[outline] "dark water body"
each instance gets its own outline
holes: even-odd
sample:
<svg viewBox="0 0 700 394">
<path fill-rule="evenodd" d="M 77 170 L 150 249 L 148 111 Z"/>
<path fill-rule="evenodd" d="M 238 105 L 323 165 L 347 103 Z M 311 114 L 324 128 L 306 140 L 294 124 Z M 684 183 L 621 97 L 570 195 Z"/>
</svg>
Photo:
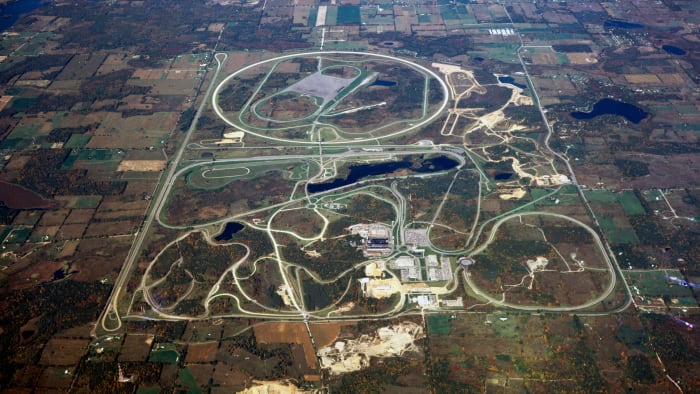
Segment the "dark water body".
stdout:
<svg viewBox="0 0 700 394">
<path fill-rule="evenodd" d="M 229 241 L 232 239 L 233 235 L 242 230 L 245 226 L 237 222 L 228 222 L 222 232 L 214 238 L 217 241 Z"/>
<path fill-rule="evenodd" d="M 479 63 L 484 61 L 485 59 L 481 57 L 474 57 L 473 59 L 474 61 Z"/>
<path fill-rule="evenodd" d="M 7 4 L 3 6 L 0 6 L 0 31 L 5 31 L 14 25 L 19 19 L 21 15 L 28 13 L 42 6 L 42 0 L 19 0 Z"/>
<path fill-rule="evenodd" d="M 397 82 L 385 80 L 383 80 L 378 79 L 369 86 L 394 86 L 398 83 Z"/>
<path fill-rule="evenodd" d="M 616 20 L 606 20 L 604 23 L 604 27 L 607 28 L 611 28 L 634 29 L 640 29 L 644 28 L 644 25 L 635 23 L 627 22 Z"/>
<path fill-rule="evenodd" d="M 66 277 L 66 273 L 63 268 L 61 268 L 54 272 L 53 277 L 54 280 L 58 280 L 63 279 Z"/>
<path fill-rule="evenodd" d="M 634 105 L 607 98 L 597 101 L 591 112 L 572 112 L 570 116 L 580 120 L 588 120 L 603 115 L 616 115 L 625 117 L 629 121 L 636 124 L 648 116 L 648 114 L 640 108 Z"/>
<path fill-rule="evenodd" d="M 682 56 L 686 54 L 686 52 L 684 49 L 669 45 L 664 45 L 663 44 L 662 49 L 668 53 L 674 55 Z"/>
<path fill-rule="evenodd" d="M 494 179 L 497 180 L 507 180 L 511 179 L 514 174 L 505 172 L 506 173 L 497 173 L 494 175 Z"/>
<path fill-rule="evenodd" d="M 413 167 L 413 163 L 408 160 L 375 164 L 367 164 L 351 166 L 347 178 L 338 178 L 329 182 L 313 184 L 308 184 L 307 186 L 309 193 L 317 193 L 333 189 L 352 184 L 368 176 L 376 176 L 388 174 L 401 169 L 409 169 L 414 173 L 431 173 L 450 169 L 457 166 L 459 162 L 448 157 L 442 156 L 428 159 L 421 162 L 418 168 Z"/>
<path fill-rule="evenodd" d="M 502 76 L 497 78 L 500 83 L 510 84 L 517 87 L 522 89 L 526 89 L 528 87 L 527 86 L 522 84 L 516 83 L 513 77 L 507 76 Z"/>
</svg>

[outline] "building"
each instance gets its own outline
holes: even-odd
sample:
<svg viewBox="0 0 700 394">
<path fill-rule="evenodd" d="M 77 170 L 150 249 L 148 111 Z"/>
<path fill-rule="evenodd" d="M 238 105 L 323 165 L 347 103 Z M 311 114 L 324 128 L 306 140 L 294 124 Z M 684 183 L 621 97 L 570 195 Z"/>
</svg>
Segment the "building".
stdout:
<svg viewBox="0 0 700 394">
<path fill-rule="evenodd" d="M 363 254 L 367 257 L 379 257 L 388 255 L 392 253 L 394 249 L 394 241 L 392 235 L 392 231 L 391 227 L 378 223 L 371 224 L 357 224 L 353 225 L 348 228 L 351 234 L 360 236 L 363 240 Z"/>
</svg>

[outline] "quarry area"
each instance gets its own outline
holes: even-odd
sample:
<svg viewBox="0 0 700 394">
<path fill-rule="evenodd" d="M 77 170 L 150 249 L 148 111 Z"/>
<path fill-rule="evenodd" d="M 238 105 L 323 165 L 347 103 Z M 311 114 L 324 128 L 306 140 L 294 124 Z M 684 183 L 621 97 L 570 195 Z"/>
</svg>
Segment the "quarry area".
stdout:
<svg viewBox="0 0 700 394">
<path fill-rule="evenodd" d="M 372 357 L 380 357 L 384 358 L 401 356 L 405 353 L 420 351 L 414 343 L 416 339 L 424 338 L 423 327 L 413 322 L 403 322 L 395 325 L 380 328 L 373 334 L 363 335 L 357 339 L 344 341 L 337 341 L 329 346 L 319 349 L 318 354 L 322 369 L 329 369 L 331 374 L 336 375 L 359 370 L 368 366 Z"/>
</svg>

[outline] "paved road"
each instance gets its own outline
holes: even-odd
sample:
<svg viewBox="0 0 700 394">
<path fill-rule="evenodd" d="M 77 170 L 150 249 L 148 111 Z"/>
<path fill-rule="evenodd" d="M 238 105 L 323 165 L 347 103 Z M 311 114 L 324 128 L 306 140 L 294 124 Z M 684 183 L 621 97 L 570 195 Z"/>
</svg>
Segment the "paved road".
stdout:
<svg viewBox="0 0 700 394">
<path fill-rule="evenodd" d="M 98 322 L 103 331 L 111 332 L 119 330 L 122 325 L 118 309 L 119 297 L 130 276 L 154 220 L 167 229 L 192 229 L 230 221 L 231 217 L 196 226 L 172 226 L 161 221 L 161 213 L 175 183 L 179 176 L 199 166 L 211 165 L 211 161 L 198 161 L 178 169 L 199 119 L 210 100 L 214 111 L 230 126 L 239 127 L 226 119 L 218 105 L 217 98 L 220 90 L 225 83 L 239 73 L 270 61 L 280 61 L 299 56 L 294 54 L 266 60 L 246 66 L 217 84 L 217 80 L 227 58 L 227 54 L 219 53 L 214 55 L 217 67 L 201 103 L 179 149 L 171 162 L 167 173 L 156 192 L 141 229 L 137 234 L 105 308 Z M 463 279 L 479 296 L 497 305 L 525 311 L 545 311 L 566 312 L 588 308 L 604 300 L 614 291 L 619 266 L 610 258 L 610 248 L 591 227 L 575 219 L 559 214 L 543 212 L 523 212 L 503 215 L 497 219 L 487 240 L 471 253 L 477 254 L 485 249 L 493 240 L 500 225 L 515 216 L 540 215 L 556 217 L 570 221 L 584 228 L 591 234 L 602 253 L 611 275 L 610 284 L 600 296 L 581 305 L 561 307 L 531 306 L 516 305 L 495 298 L 478 289 L 466 273 Z M 358 151 L 362 146 L 354 145 L 345 152 L 333 154 L 324 153 L 322 158 L 332 160 L 353 157 L 385 157 L 389 155 L 400 155 L 426 153 L 442 153 L 459 159 L 461 168 L 466 162 L 465 157 L 453 148 L 444 150 L 431 146 L 426 147 L 393 145 L 395 151 L 385 151 L 389 146 L 378 152 Z M 549 141 L 553 131 L 547 119 L 520 53 L 525 46 L 521 45 L 518 55 L 527 79 L 533 88 L 533 95 L 548 131 L 545 141 L 546 148 L 555 156 L 564 162 L 589 214 L 597 225 L 597 220 L 576 182 L 575 175 L 567 158 L 550 147 Z M 442 114 L 448 103 L 449 95 L 446 83 L 433 72 L 414 63 L 390 56 L 374 54 L 375 57 L 389 59 L 417 67 L 428 76 L 432 76 L 440 82 L 445 93 L 441 107 L 431 116 L 401 131 L 381 138 L 386 138 L 422 127 Z M 295 293 L 285 274 L 282 278 L 290 290 L 290 300 L 296 311 L 297 317 L 282 313 L 259 313 L 260 316 L 284 319 L 300 319 L 319 318 L 308 313 L 300 301 L 301 294 Z M 285 161 L 297 161 L 319 157 L 310 153 L 309 155 L 289 155 L 259 156 L 231 159 L 219 159 L 216 164 Z M 401 238 L 402 219 L 406 210 L 405 202 L 394 186 L 392 191 L 399 202 L 399 233 L 397 239 Z M 325 143 L 330 145 L 351 144 L 378 142 L 375 137 L 360 140 Z M 309 52 L 305 56 L 321 56 L 331 54 L 358 54 L 354 52 Z M 383 314 L 388 316 L 399 311 L 405 301 L 402 293 L 402 300 L 393 310 Z M 291 142 L 260 134 L 259 136 L 282 143 Z M 297 144 L 317 144 L 319 141 L 291 141 Z M 294 200 L 287 201 L 280 206 L 307 199 L 305 196 Z M 477 242 L 485 223 L 479 229 L 472 241 Z M 272 230 L 268 221 L 266 231 L 271 234 Z M 362 181 L 348 187 L 362 186 Z M 335 193 L 345 188 L 341 188 L 326 193 Z M 376 149 L 376 144 L 368 147 Z M 283 270 L 281 259 L 278 259 Z M 167 316 L 176 319 L 181 317 Z M 318 196 L 326 195 L 320 192 Z"/>
<path fill-rule="evenodd" d="M 221 89 L 229 81 L 241 73 L 267 63 L 282 61 L 301 56 L 324 56 L 337 54 L 342 55 L 353 55 L 357 56 L 360 53 L 349 51 L 319 51 L 317 52 L 297 53 L 260 61 L 244 67 L 224 79 L 216 88 L 212 99 L 214 111 L 224 122 L 233 127 L 257 136 L 263 138 L 283 143 L 306 144 L 315 144 L 318 142 L 310 141 L 288 140 L 267 135 L 248 129 L 242 129 L 241 125 L 236 124 L 227 118 L 223 113 L 218 104 L 218 96 Z M 438 109 L 429 117 L 421 120 L 400 131 L 391 133 L 385 136 L 361 138 L 356 140 L 334 141 L 324 142 L 324 144 L 331 145 L 339 145 L 355 143 L 363 143 L 376 141 L 377 138 L 386 139 L 400 135 L 427 125 L 438 117 L 441 116 L 449 101 L 449 91 L 445 82 L 434 72 L 422 66 L 410 61 L 387 55 L 371 53 L 361 53 L 363 56 L 372 57 L 394 61 L 401 63 L 418 70 L 425 75 L 435 78 L 441 85 L 443 92 L 443 98 Z M 426 114 L 425 101 L 427 101 L 427 92 L 424 92 L 424 118 Z M 426 87 L 429 83 L 426 79 Z"/>
<path fill-rule="evenodd" d="M 121 292 L 132 272 L 133 267 L 140 254 L 143 243 L 148 234 L 157 212 L 160 212 L 163 203 L 167 197 L 170 188 L 166 186 L 160 188 L 156 198 L 152 202 L 146 217 L 126 258 L 125 262 L 115 283 L 106 306 L 97 324 L 106 332 L 111 332 L 119 330 L 122 324 L 118 308 L 119 297 Z M 213 56 L 217 63 L 217 67 L 209 86 L 195 115 L 180 147 L 170 165 L 168 174 L 163 185 L 172 184 L 185 149 L 188 144 L 192 134 L 196 130 L 198 121 L 207 104 L 212 90 L 228 54 L 224 53 L 218 53 Z M 96 333 L 95 328 L 92 335 Z"/>
<path fill-rule="evenodd" d="M 596 231 L 586 224 L 576 219 L 561 214 L 545 212 L 523 212 L 505 216 L 497 221 L 492 228 L 486 241 L 472 252 L 473 255 L 479 254 L 485 250 L 494 239 L 501 224 L 513 218 L 525 216 L 549 216 L 567 220 L 585 229 L 593 238 L 602 255 L 608 268 L 611 279 L 609 285 L 601 295 L 583 304 L 573 306 L 557 307 L 550 307 L 538 305 L 532 306 L 509 303 L 504 301 L 505 296 L 499 300 L 479 289 L 473 281 L 466 270 L 463 276 L 466 282 L 473 291 L 480 297 L 496 305 L 503 306 L 518 310 L 533 311 L 567 312 L 589 308 L 604 301 L 614 291 L 617 281 L 617 277 L 615 269 L 601 240 Z"/>
</svg>

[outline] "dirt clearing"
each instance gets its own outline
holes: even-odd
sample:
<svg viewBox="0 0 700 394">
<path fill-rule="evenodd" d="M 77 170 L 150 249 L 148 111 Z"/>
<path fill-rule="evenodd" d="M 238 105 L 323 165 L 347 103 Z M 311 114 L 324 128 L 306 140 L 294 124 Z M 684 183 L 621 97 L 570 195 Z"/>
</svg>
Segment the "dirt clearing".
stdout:
<svg viewBox="0 0 700 394">
<path fill-rule="evenodd" d="M 118 165 L 117 171 L 121 172 L 130 171 L 142 171 L 147 172 L 156 171 L 160 171 L 164 168 L 165 164 L 165 160 L 124 160 Z"/>
</svg>

